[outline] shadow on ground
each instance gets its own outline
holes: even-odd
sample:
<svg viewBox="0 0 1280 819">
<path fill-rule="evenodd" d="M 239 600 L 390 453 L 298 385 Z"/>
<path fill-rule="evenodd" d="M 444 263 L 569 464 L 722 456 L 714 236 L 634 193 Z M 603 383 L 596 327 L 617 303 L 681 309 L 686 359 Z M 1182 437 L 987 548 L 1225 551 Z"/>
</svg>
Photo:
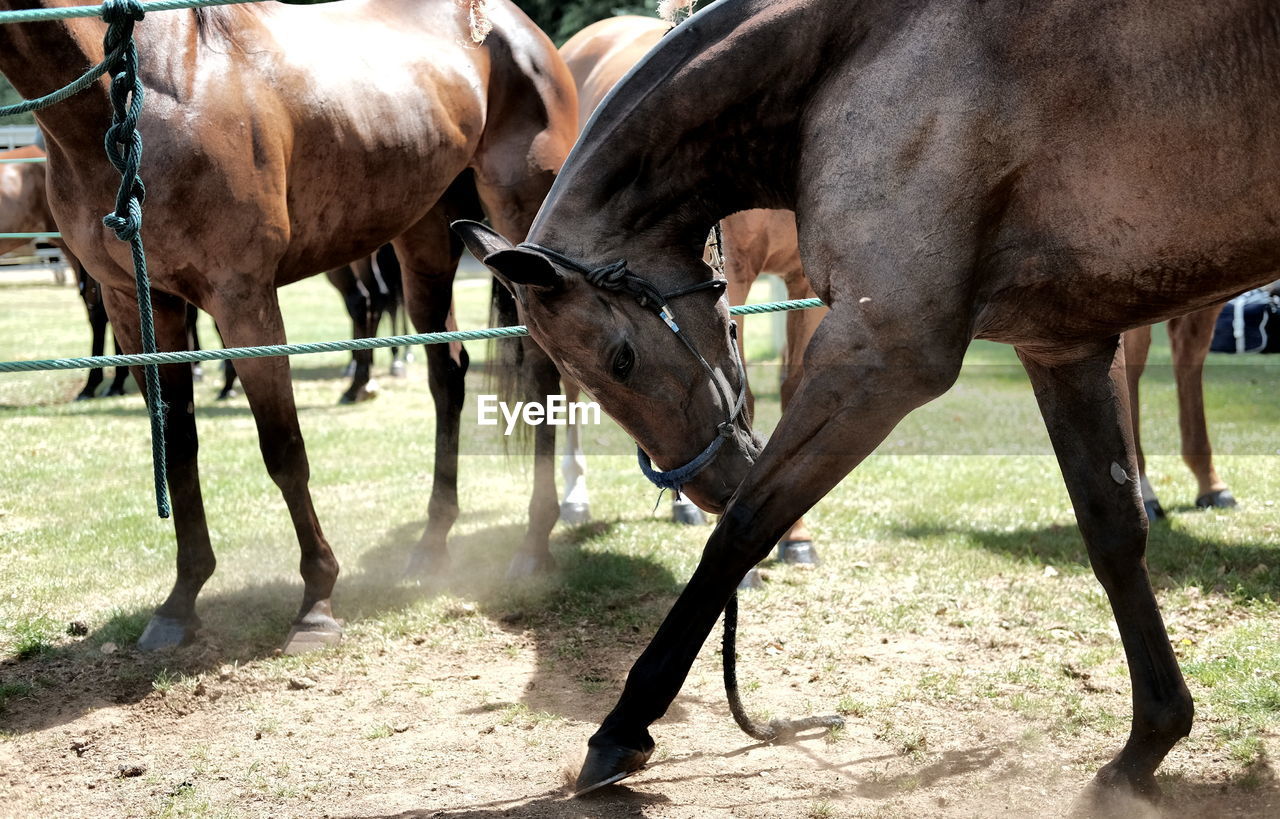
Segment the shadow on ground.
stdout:
<svg viewBox="0 0 1280 819">
<path fill-rule="evenodd" d="M 1176 520 L 1158 522 L 1150 527 L 1146 556 L 1153 584 L 1157 589 L 1197 586 L 1206 591 L 1215 590 L 1242 601 L 1280 594 L 1280 566 L 1272 566 L 1277 556 L 1275 543 L 1261 540 L 1227 541 L 1188 532 L 1179 527 Z M 959 525 L 937 524 L 898 529 L 897 535 L 916 541 L 959 534 L 982 548 L 1039 564 L 1047 563 L 1059 568 L 1075 566 L 1091 571 L 1085 547 L 1079 531 L 1075 526 L 1058 525 L 1009 531 L 975 528 Z M 1184 514 L 1203 513 L 1193 509 Z M 1184 510 L 1174 509 L 1175 516 Z"/>
<path fill-rule="evenodd" d="M 533 638 L 538 663 L 524 703 L 530 708 L 576 719 L 598 719 L 618 680 L 669 605 L 679 585 L 669 570 L 653 559 L 583 546 L 607 537 L 613 525 L 604 523 L 558 530 L 551 543 L 559 568 L 548 576 L 515 582 L 502 581 L 507 563 L 524 536 L 524 525 L 492 525 L 449 539 L 454 568 L 437 582 L 408 583 L 401 577 L 410 552 L 426 522 L 414 521 L 395 528 L 373 549 L 345 569 L 334 598 L 336 613 L 350 623 L 377 619 L 413 606 L 427 598 L 448 594 L 475 601 L 478 609 L 509 631 Z M 24 734 L 68 723 L 98 708 L 134 704 L 151 694 L 158 674 L 193 675 L 275 656 L 294 615 L 302 590 L 301 581 L 280 580 L 202 596 L 198 607 L 205 626 L 193 645 L 144 655 L 133 647 L 153 611 L 149 606 L 119 611 L 99 627 L 69 643 L 51 647 L 27 657 L 0 659 L 0 730 Z M 487 523 L 497 516 L 491 510 L 473 518 Z M 596 652 L 596 645 L 610 647 L 610 651 Z"/>
</svg>

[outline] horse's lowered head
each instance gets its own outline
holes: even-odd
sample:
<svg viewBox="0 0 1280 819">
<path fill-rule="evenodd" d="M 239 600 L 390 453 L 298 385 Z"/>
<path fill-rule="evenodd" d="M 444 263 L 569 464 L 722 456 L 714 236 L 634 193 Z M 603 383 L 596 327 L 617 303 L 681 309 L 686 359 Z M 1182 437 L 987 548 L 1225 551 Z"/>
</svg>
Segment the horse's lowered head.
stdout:
<svg viewBox="0 0 1280 819">
<path fill-rule="evenodd" d="M 656 485 L 679 489 L 706 511 L 720 513 L 763 446 L 751 430 L 745 403 L 745 373 L 721 278 L 717 280 L 696 252 L 645 252 L 630 246 L 630 258 L 596 258 L 590 253 L 578 255 L 573 243 L 540 239 L 536 227 L 530 241 L 516 246 L 481 224 L 461 221 L 453 226 L 468 246 L 515 295 L 520 314 L 533 339 L 550 355 L 564 375 L 580 383 L 639 444 L 641 466 Z"/>
</svg>

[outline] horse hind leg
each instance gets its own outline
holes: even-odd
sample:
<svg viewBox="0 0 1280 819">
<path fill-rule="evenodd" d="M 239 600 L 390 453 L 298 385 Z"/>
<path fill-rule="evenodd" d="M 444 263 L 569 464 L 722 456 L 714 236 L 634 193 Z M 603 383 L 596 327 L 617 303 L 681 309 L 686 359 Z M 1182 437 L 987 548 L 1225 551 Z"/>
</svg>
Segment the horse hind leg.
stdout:
<svg viewBox="0 0 1280 819">
<path fill-rule="evenodd" d="M 193 351 L 201 350 L 197 323 L 198 319 L 198 310 L 194 305 L 188 304 L 185 312 L 186 332 L 188 344 L 187 349 Z M 195 362 L 191 364 L 193 380 L 198 383 L 203 381 L 203 368 L 200 362 Z"/>
<path fill-rule="evenodd" d="M 823 317 L 829 311 L 825 308 L 815 308 L 810 310 L 789 312 L 786 317 L 786 339 L 787 345 L 784 362 L 785 377 L 781 386 L 781 402 L 784 413 L 803 377 L 804 352 Z M 780 561 L 787 564 L 813 566 L 821 562 L 806 522 L 803 517 L 796 521 L 779 542 L 777 556 Z M 816 297 L 801 269 L 796 269 L 784 276 L 789 300 L 795 300 Z"/>
<path fill-rule="evenodd" d="M 139 647 L 145 650 L 169 648 L 192 640 L 201 626 L 195 608 L 196 599 L 203 585 L 213 573 L 216 562 L 210 541 L 201 492 L 197 458 L 198 448 L 191 369 L 186 363 L 160 366 L 160 396 L 166 407 L 166 466 L 177 545 L 177 577 L 170 594 L 152 617 L 139 640 Z M 156 291 L 153 295 L 153 310 L 158 349 L 162 351 L 182 351 L 186 346 L 184 302 L 174 297 Z M 131 295 L 104 286 L 102 293 L 123 350 L 132 353 L 140 352 L 137 304 Z M 141 368 L 135 368 L 135 381 L 146 391 Z"/>
<path fill-rule="evenodd" d="M 1171 320 L 1168 325 L 1178 398 L 1182 457 L 1198 482 L 1196 506 L 1200 508 L 1228 508 L 1236 505 L 1236 501 L 1226 483 L 1220 479 L 1215 469 L 1205 414 L 1203 387 L 1203 369 L 1212 339 L 1213 331 L 1221 304 Z"/>
<path fill-rule="evenodd" d="M 366 283 L 371 280 L 368 258 L 363 258 L 326 275 L 340 292 L 351 320 L 354 338 L 372 338 L 376 333 L 376 324 L 373 324 L 371 295 Z M 339 404 L 353 404 L 376 397 L 378 387 L 371 377 L 373 350 L 357 350 L 352 353 L 352 360 L 348 370 L 351 374 L 351 382 L 339 399 Z"/>
<path fill-rule="evenodd" d="M 108 388 L 106 395 L 109 397 L 121 396 L 125 395 L 125 388 L 126 382 L 130 374 L 130 369 L 126 367 L 115 367 L 112 381 Z M 122 354 L 122 349 L 119 340 L 113 333 L 113 343 L 116 354 Z"/>
<path fill-rule="evenodd" d="M 435 460 L 426 529 L 411 553 L 405 576 L 412 581 L 430 580 L 448 571 L 447 537 L 459 514 L 457 488 L 461 413 L 465 397 L 465 377 L 469 363 L 468 355 L 460 343 L 428 345 L 425 350 L 429 385 L 435 409 Z M 395 249 L 402 265 L 405 305 L 409 318 L 419 333 L 438 332 L 456 329 L 452 301 L 452 289 L 463 246 L 448 228 L 451 212 L 442 204 L 438 204 L 425 218 L 395 241 Z"/>
<path fill-rule="evenodd" d="M 92 335 L 91 354 L 96 357 L 103 355 L 105 348 L 105 338 L 108 326 L 108 317 L 99 297 L 92 305 L 86 298 Z M 76 401 L 93 399 L 104 378 L 103 368 L 92 368 L 89 373 L 85 386 L 77 396 Z M 117 368 L 118 379 L 121 368 Z"/>
<path fill-rule="evenodd" d="M 491 164 L 476 168 L 476 189 L 485 212 L 496 230 L 516 242 L 523 240 L 554 178 L 550 171 L 532 172 L 524 154 L 509 145 L 511 152 L 505 153 L 489 150 Z M 550 552 L 550 534 L 560 514 L 555 478 L 555 425 L 544 423 L 534 427 L 534 483 L 529 505 L 529 523 L 522 543 L 508 567 L 507 578 L 525 577 L 552 568 L 555 564 Z M 560 373 L 549 357 L 531 338 L 519 339 L 523 352 L 520 380 L 528 392 L 520 398 L 527 401 L 541 401 L 546 407 L 548 396 L 559 393 Z"/>
<path fill-rule="evenodd" d="M 321 529 L 309 490 L 309 467 L 290 379 L 290 365 L 287 357 L 241 359 L 236 368 L 256 423 L 260 448 L 267 471 L 280 490 L 290 514 L 300 548 L 300 570 L 304 583 L 303 601 L 284 645 L 285 653 L 296 654 L 338 642 L 343 630 L 332 614 L 331 594 L 339 572 L 338 563 Z M 285 344 L 285 331 L 275 289 L 268 281 L 238 300 L 210 304 L 211 312 L 230 347 Z"/>
<path fill-rule="evenodd" d="M 1165 518 L 1166 514 L 1158 499 L 1150 482 L 1145 467 L 1145 457 L 1141 443 L 1140 424 L 1140 398 L 1139 383 L 1145 368 L 1151 344 L 1151 326 L 1144 326 L 1125 332 L 1122 338 L 1123 358 L 1129 408 L 1129 422 L 1135 448 L 1140 488 L 1145 513 L 1148 521 L 1157 521 Z"/>
<path fill-rule="evenodd" d="M 1110 600 L 1128 663 L 1133 693 L 1133 715 L 1129 739 L 1118 755 L 1098 772 L 1092 798 L 1107 803 L 1120 792 L 1151 798 L 1159 793 L 1153 773 L 1174 744 L 1189 732 L 1194 711 L 1152 591 L 1144 558 L 1148 530 L 1137 482 L 1137 456 L 1129 426 L 1128 392 L 1121 379 L 1116 339 L 1067 359 L 1041 358 L 1020 350 L 1059 462 L 1093 568 Z"/>
</svg>

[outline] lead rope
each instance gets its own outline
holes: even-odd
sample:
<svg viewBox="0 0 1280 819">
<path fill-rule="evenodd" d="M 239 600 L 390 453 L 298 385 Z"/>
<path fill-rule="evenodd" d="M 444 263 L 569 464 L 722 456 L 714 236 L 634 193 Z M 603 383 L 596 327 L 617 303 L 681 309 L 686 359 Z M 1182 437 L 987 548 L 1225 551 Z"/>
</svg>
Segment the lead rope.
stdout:
<svg viewBox="0 0 1280 819">
<path fill-rule="evenodd" d="M 109 26 L 104 45 L 106 51 L 115 56 L 107 62 L 107 71 L 111 75 L 110 92 L 113 120 L 104 140 L 106 152 L 111 163 L 122 175 L 114 211 L 103 218 L 104 225 L 113 230 L 117 238 L 130 244 L 135 277 L 136 295 L 140 318 L 140 339 L 143 353 L 157 353 L 151 297 L 151 288 L 141 234 L 142 210 L 145 189 L 139 175 L 143 141 L 136 129 L 143 108 L 144 89 L 137 75 L 138 60 L 133 38 L 134 23 L 143 19 L 144 11 L 138 0 L 104 0 L 103 17 Z M 143 367 L 151 430 L 154 481 L 158 516 L 163 519 L 171 516 L 166 467 L 165 418 L 167 408 L 162 399 L 158 365 L 151 364 Z"/>
<path fill-rule="evenodd" d="M 838 715 L 808 717 L 796 720 L 773 719 L 767 724 L 756 723 L 747 713 L 740 698 L 736 670 L 736 641 L 738 617 L 738 596 L 736 590 L 724 608 L 724 631 L 722 641 L 723 675 L 727 701 L 734 720 L 740 729 L 749 736 L 761 742 L 788 742 L 801 732 L 821 728 L 827 730 L 843 727 L 845 721 Z M 726 265 L 721 223 L 717 222 L 712 230 L 708 243 L 711 265 L 720 278 L 725 278 Z M 734 343 L 738 344 L 735 332 Z M 745 368 L 745 361 L 739 364 Z"/>
<path fill-rule="evenodd" d="M 754 739 L 768 743 L 787 743 L 801 732 L 816 729 L 833 730 L 844 726 L 844 719 L 838 715 L 814 716 L 793 720 L 775 719 L 766 724 L 757 723 L 747 714 L 739 695 L 736 673 L 736 643 L 738 603 L 736 590 L 724 609 L 724 633 L 722 642 L 723 664 L 723 674 L 727 699 L 733 718 L 741 730 Z"/>
</svg>

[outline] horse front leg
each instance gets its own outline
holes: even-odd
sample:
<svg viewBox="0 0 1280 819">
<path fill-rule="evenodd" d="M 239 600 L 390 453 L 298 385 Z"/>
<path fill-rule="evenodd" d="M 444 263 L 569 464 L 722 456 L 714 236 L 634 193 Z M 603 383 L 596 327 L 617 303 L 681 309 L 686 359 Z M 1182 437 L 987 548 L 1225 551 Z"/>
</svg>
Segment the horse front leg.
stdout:
<svg viewBox="0 0 1280 819">
<path fill-rule="evenodd" d="M 1117 338 L 1088 350 L 1058 357 L 1019 350 L 1048 428 L 1094 571 L 1110 600 L 1127 659 L 1133 692 L 1133 712 L 1130 736 L 1121 752 L 1096 775 L 1097 795 L 1106 800 L 1116 788 L 1149 797 L 1157 793 L 1154 771 L 1174 744 L 1189 733 L 1194 710 L 1149 582 L 1144 557 L 1148 525 L 1143 512 L 1135 447 L 1128 425 L 1128 393 L 1121 374 Z"/>
<path fill-rule="evenodd" d="M 343 630 L 332 614 L 331 596 L 339 571 L 338 563 L 322 531 L 309 490 L 309 466 L 292 389 L 289 359 L 284 357 L 242 359 L 236 369 L 256 423 L 263 460 L 269 475 L 279 488 L 287 506 L 300 547 L 300 570 L 304 583 L 303 601 L 283 647 L 288 654 L 300 653 L 338 642 Z M 233 301 L 220 299 L 210 305 L 210 310 L 229 347 L 285 344 L 286 336 L 275 289 L 269 285 Z"/>
<path fill-rule="evenodd" d="M 1205 413 L 1203 386 L 1203 370 L 1212 340 L 1214 328 L 1222 305 L 1217 305 L 1168 321 L 1178 399 L 1182 457 L 1198 482 L 1196 506 L 1200 508 L 1230 508 L 1237 504 L 1226 483 L 1216 473 Z"/>
<path fill-rule="evenodd" d="M 187 363 L 160 366 L 160 398 L 166 406 L 166 466 L 177 545 L 177 577 L 170 594 L 152 617 L 139 640 L 139 647 L 145 650 L 168 648 L 190 641 L 199 630 L 200 622 L 195 610 L 196 599 L 203 585 L 214 571 L 216 563 L 209 536 L 202 497 L 197 459 L 198 447 L 191 368 Z M 186 348 L 185 302 L 176 297 L 153 291 L 153 311 L 157 344 L 159 351 L 182 351 Z M 123 352 L 136 353 L 141 350 L 137 301 L 131 293 L 104 287 L 100 291 L 117 336 L 117 345 Z M 145 392 L 146 382 L 141 368 L 134 368 L 135 381 Z"/>
<path fill-rule="evenodd" d="M 809 366 L 799 389 L 761 455 L 738 488 L 708 541 L 696 570 L 650 644 L 632 668 L 619 702 L 592 738 L 578 784 L 580 790 L 641 768 L 654 746 L 647 727 L 664 714 L 681 687 L 698 652 L 731 595 L 745 574 L 770 552 L 779 537 L 805 512 L 869 455 L 908 411 L 945 392 L 958 374 L 965 344 L 963 338 L 940 341 L 942 334 L 929 335 L 900 321 L 912 312 L 889 310 L 873 319 L 856 307 L 834 310 L 823 323 L 808 350 Z M 895 344 L 889 339 L 906 339 L 907 343 Z"/>
</svg>

